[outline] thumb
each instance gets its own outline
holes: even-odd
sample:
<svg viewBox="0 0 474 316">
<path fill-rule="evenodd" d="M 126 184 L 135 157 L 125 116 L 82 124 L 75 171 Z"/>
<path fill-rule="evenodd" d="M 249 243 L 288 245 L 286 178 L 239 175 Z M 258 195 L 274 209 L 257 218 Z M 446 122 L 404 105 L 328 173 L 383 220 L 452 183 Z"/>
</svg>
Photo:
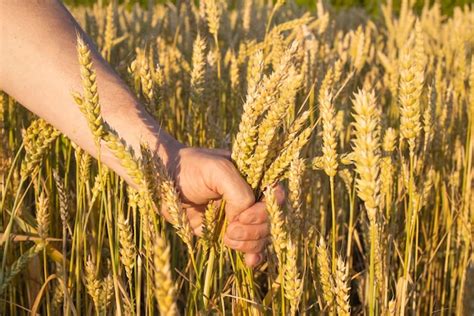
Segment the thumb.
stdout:
<svg viewBox="0 0 474 316">
<path fill-rule="evenodd" d="M 209 178 L 211 182 L 210 185 L 216 193 L 218 193 L 226 202 L 225 210 L 229 222 L 234 221 L 238 216 L 241 213 L 247 209 L 255 203 L 255 199 L 253 191 L 247 183 L 242 177 L 232 162 L 226 159 L 218 159 Z"/>
</svg>

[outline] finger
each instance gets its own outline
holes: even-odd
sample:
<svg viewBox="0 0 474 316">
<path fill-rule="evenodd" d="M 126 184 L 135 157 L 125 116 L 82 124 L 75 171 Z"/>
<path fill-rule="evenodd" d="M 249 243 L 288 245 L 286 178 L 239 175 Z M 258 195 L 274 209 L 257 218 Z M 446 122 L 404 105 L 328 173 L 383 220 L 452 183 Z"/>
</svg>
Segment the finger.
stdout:
<svg viewBox="0 0 474 316">
<path fill-rule="evenodd" d="M 202 236 L 203 212 L 203 211 L 202 207 L 192 207 L 185 209 L 190 225 L 193 230 L 194 234 L 198 236 Z"/>
<path fill-rule="evenodd" d="M 263 259 L 263 255 L 261 254 L 253 254 L 249 253 L 244 255 L 245 262 L 247 266 L 252 268 L 257 266 L 261 263 Z"/>
<path fill-rule="evenodd" d="M 199 226 L 193 229 L 193 232 L 196 236 L 201 237 L 203 236 L 203 225 L 199 225 Z"/>
<path fill-rule="evenodd" d="M 235 241 L 254 241 L 262 239 L 268 237 L 270 234 L 270 225 L 267 223 L 252 225 L 244 225 L 237 221 L 236 221 L 229 224 L 226 233 L 226 237 Z"/>
<path fill-rule="evenodd" d="M 239 213 L 238 221 L 243 224 L 248 225 L 260 224 L 268 222 L 268 214 L 266 210 L 266 206 L 264 202 L 257 202 L 249 208 L 244 211 L 240 214 Z"/>
<path fill-rule="evenodd" d="M 229 238 L 225 236 L 224 239 L 224 243 L 229 247 L 235 250 L 237 250 L 246 253 L 251 253 L 256 254 L 262 252 L 265 248 L 267 244 L 269 238 L 265 238 L 257 240 L 247 241 L 237 241 Z"/>
<path fill-rule="evenodd" d="M 280 206 L 284 205 L 285 200 L 286 198 L 286 194 L 284 189 L 282 185 L 281 184 L 277 184 L 274 188 L 275 196 L 277 202 Z"/>
<path fill-rule="evenodd" d="M 240 174 L 233 164 L 230 160 L 221 159 L 216 161 L 212 168 L 208 168 L 208 174 L 206 178 L 210 180 L 208 184 L 209 187 L 220 195 L 226 202 L 226 207 L 225 209 L 228 221 L 231 222 L 241 213 L 255 203 L 255 198 L 252 190 Z"/>
<path fill-rule="evenodd" d="M 231 159 L 231 153 L 229 150 L 225 149 L 212 149 L 202 148 L 202 150 L 209 154 L 221 156 L 221 157 L 226 159 L 229 160 Z"/>
<path fill-rule="evenodd" d="M 275 195 L 276 201 L 278 205 L 283 206 L 285 202 L 286 196 L 285 190 L 281 184 L 276 184 L 272 189 Z M 262 201 L 265 201 L 265 197 L 263 197 Z"/>
</svg>

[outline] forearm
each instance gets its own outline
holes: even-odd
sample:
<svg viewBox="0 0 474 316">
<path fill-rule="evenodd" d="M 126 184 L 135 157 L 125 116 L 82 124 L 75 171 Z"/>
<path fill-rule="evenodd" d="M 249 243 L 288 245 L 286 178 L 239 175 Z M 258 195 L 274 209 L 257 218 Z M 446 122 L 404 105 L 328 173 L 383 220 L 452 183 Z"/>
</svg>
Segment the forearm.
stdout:
<svg viewBox="0 0 474 316">
<path fill-rule="evenodd" d="M 82 92 L 82 87 L 76 50 L 76 34 L 81 29 L 66 9 L 58 1 L 20 1 L 0 0 L 0 34 L 1 38 L 0 55 L 0 89 L 8 93 L 33 112 L 47 121 L 92 155 L 98 157 L 98 152 L 86 120 L 71 96 L 71 91 Z M 87 36 L 83 35 L 91 48 L 94 67 L 97 73 L 98 90 L 103 118 L 125 141 L 137 151 L 141 143 L 146 143 L 161 156 L 166 163 L 176 150 L 179 145 L 173 138 L 159 128 L 158 124 L 145 110 L 125 84 L 96 51 Z M 101 147 L 101 161 L 121 175 L 129 179 L 119 162 L 106 147 Z"/>
</svg>

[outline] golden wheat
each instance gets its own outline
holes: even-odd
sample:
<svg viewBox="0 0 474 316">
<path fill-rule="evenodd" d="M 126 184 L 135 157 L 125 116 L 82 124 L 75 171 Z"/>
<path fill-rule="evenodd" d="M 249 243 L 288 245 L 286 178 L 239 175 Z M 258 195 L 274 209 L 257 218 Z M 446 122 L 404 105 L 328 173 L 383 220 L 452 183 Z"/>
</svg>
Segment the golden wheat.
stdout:
<svg viewBox="0 0 474 316">
<path fill-rule="evenodd" d="M 299 6 L 293 1 L 243 1 L 231 5 L 221 0 L 140 5 L 129 2 L 70 6 L 71 11 L 85 31 L 77 35 L 77 71 L 83 89 L 70 93 L 101 152 L 95 159 L 42 119 L 36 117 L 5 92 L 0 95 L 0 314 L 15 316 L 28 309 L 43 314 L 198 315 L 202 314 L 275 315 L 320 314 L 419 315 L 469 313 L 471 296 L 473 204 L 472 179 L 474 97 L 473 6 L 456 7 L 446 16 L 440 3 L 427 4 L 415 12 L 412 1 L 384 2 L 373 7 L 381 15 L 376 19 L 359 8 L 335 9 L 323 1 L 316 1 L 316 11 Z M 243 255 L 226 247 L 222 239 L 229 224 L 225 216 L 225 201 L 212 201 L 202 209 L 202 227 L 191 227 L 172 173 L 147 146 L 132 149 L 102 116 L 99 88 L 103 83 L 97 77 L 93 63 L 97 54 L 103 55 L 162 128 L 186 145 L 232 149 L 231 160 L 254 191 L 256 199 L 266 204 L 272 244 L 267 260 L 254 269 L 246 268 Z M 128 184 L 100 161 L 104 154 L 115 156 L 126 171 Z M 287 202 L 277 204 L 276 185 L 286 188 Z M 169 225 L 161 215 L 169 213 Z M 192 235 L 202 230 L 202 238 Z"/>
</svg>

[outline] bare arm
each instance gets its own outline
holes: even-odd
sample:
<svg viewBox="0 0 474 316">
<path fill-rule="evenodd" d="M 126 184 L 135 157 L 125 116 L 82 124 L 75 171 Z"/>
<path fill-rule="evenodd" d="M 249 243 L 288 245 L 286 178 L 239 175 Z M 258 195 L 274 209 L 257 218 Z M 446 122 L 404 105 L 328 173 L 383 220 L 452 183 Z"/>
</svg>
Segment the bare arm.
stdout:
<svg viewBox="0 0 474 316">
<path fill-rule="evenodd" d="M 79 25 L 59 1 L 0 1 L 0 30 L 1 34 L 0 59 L 0 88 L 15 98 L 33 112 L 47 121 L 92 155 L 97 157 L 97 151 L 86 120 L 71 96 L 72 91 L 82 92 L 82 88 L 76 49 L 76 33 L 82 31 Z M 165 132 L 160 130 L 157 122 L 152 119 L 125 84 L 103 59 L 85 34 L 82 34 L 92 49 L 92 57 L 97 76 L 98 85 L 103 117 L 129 145 L 138 151 L 140 142 L 147 143 L 152 149 L 156 149 L 165 162 L 182 146 Z M 104 163 L 130 182 L 127 174 L 115 157 L 104 146 L 101 150 L 101 158 Z"/>
<path fill-rule="evenodd" d="M 96 72 L 103 119 L 131 146 L 138 152 L 141 143 L 145 143 L 160 156 L 166 165 L 171 160 L 179 160 L 179 168 L 173 171 L 190 223 L 196 234 L 200 235 L 202 223 L 202 213 L 210 200 L 226 199 L 226 215 L 230 223 L 224 240 L 229 247 L 245 252 L 247 264 L 254 265 L 259 262 L 269 234 L 268 216 L 263 202 L 255 203 L 255 198 L 251 189 L 230 161 L 221 151 L 202 149 L 186 148 L 164 131 L 160 131 L 158 123 L 149 115 L 120 78 L 93 48 L 92 58 Z M 73 100 L 71 92 L 81 92 L 82 88 L 76 48 L 76 33 L 80 32 L 89 46 L 94 48 L 90 40 L 64 6 L 58 0 L 0 0 L 0 89 L 8 93 L 33 112 L 47 121 L 96 158 L 98 152 L 86 120 Z M 127 180 L 128 184 L 133 183 L 120 163 L 106 147 L 101 146 L 101 161 Z"/>
</svg>

